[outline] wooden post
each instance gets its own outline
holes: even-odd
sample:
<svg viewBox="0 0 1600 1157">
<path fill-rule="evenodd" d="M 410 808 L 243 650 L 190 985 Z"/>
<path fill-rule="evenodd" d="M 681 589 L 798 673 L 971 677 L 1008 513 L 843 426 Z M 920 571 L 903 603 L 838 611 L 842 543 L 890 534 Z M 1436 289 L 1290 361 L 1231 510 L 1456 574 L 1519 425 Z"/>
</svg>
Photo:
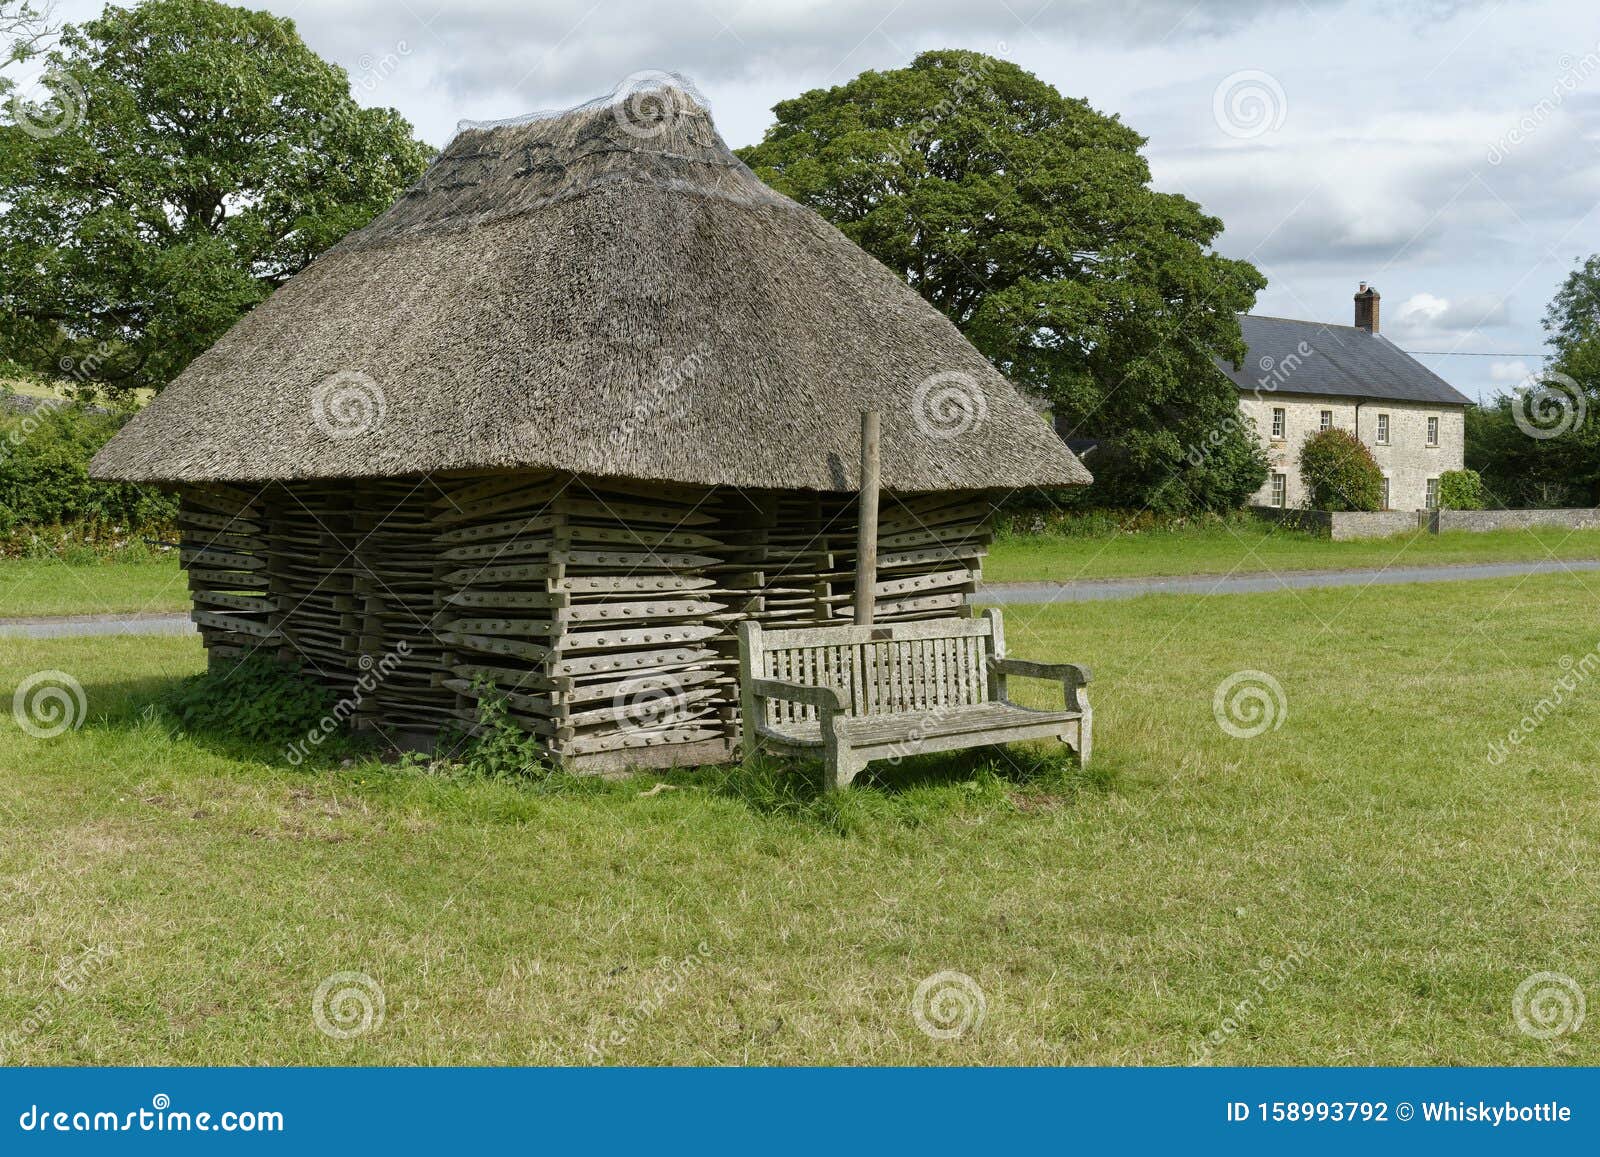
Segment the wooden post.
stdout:
<svg viewBox="0 0 1600 1157">
<path fill-rule="evenodd" d="M 877 410 L 863 410 L 862 414 L 861 439 L 861 473 L 859 499 L 854 622 L 858 627 L 873 623 L 877 570 L 877 546 L 879 515 L 880 450 L 880 416 Z"/>
</svg>

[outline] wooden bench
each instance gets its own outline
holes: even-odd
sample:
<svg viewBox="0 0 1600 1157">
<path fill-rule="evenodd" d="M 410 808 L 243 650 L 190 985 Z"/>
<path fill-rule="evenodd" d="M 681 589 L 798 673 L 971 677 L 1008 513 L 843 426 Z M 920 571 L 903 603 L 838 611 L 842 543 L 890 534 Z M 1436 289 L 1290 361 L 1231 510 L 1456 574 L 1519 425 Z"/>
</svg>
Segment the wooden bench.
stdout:
<svg viewBox="0 0 1600 1157">
<path fill-rule="evenodd" d="M 1076 664 L 1046 664 L 1006 658 L 1001 612 L 990 608 L 977 618 L 956 618 L 866 626 L 766 629 L 752 620 L 739 623 L 741 695 L 745 754 L 763 751 L 824 760 L 829 788 L 846 787 L 869 761 L 1041 738 L 1056 738 L 1072 746 L 1082 767 L 1088 764 L 1092 740 L 1092 713 L 1084 689 L 1091 674 Z M 1035 710 L 1012 703 L 1007 696 L 1007 676 L 1052 680 L 1062 684 L 1065 702 L 1062 710 Z"/>
</svg>

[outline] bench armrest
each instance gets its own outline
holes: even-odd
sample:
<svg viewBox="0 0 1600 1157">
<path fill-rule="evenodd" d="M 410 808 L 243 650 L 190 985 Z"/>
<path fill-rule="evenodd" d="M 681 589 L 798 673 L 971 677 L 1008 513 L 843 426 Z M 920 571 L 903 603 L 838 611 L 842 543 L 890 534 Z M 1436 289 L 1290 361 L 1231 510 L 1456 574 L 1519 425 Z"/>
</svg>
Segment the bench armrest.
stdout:
<svg viewBox="0 0 1600 1157">
<path fill-rule="evenodd" d="M 994 691 L 1001 698 L 1006 698 L 1005 681 L 1008 676 L 1042 679 L 1059 682 L 1062 687 L 1065 704 L 1068 709 L 1087 713 L 1089 709 L 1087 696 L 1082 690 L 1092 678 L 1089 668 L 1076 664 L 1054 664 L 1007 658 L 993 659 L 993 672 L 996 684 Z"/>
<path fill-rule="evenodd" d="M 1092 676 L 1089 668 L 1076 664 L 1050 664 L 1018 659 L 1002 658 L 994 661 L 995 671 L 1000 674 L 1043 679 L 1084 686 L 1090 682 Z"/>
<path fill-rule="evenodd" d="M 831 687 L 807 685 L 776 679 L 757 679 L 750 682 L 751 693 L 758 699 L 776 699 L 801 703 L 815 707 L 822 712 L 842 712 L 846 709 L 843 698 L 837 690 Z"/>
</svg>

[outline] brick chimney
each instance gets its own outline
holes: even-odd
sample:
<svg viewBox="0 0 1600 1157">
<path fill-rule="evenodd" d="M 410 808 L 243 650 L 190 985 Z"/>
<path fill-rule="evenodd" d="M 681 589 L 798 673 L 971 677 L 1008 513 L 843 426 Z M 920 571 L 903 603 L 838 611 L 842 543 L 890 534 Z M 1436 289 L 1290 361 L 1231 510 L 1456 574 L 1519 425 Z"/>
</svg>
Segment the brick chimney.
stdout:
<svg viewBox="0 0 1600 1157">
<path fill-rule="evenodd" d="M 1380 304 L 1381 296 L 1376 289 L 1368 286 L 1366 282 L 1361 282 L 1358 292 L 1354 295 L 1354 325 L 1372 334 L 1378 334 L 1380 326 Z"/>
</svg>

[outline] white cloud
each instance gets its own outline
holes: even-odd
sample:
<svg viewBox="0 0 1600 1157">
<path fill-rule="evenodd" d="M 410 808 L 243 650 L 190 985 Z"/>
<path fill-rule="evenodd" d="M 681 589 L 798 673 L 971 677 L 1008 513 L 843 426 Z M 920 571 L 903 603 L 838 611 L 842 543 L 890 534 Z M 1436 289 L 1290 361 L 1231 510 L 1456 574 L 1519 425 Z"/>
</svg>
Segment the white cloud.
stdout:
<svg viewBox="0 0 1600 1157">
<path fill-rule="evenodd" d="M 1491 296 L 1473 296 L 1451 299 L 1421 291 L 1412 295 L 1381 324 L 1389 336 L 1402 340 L 1430 340 L 1460 343 L 1486 329 L 1504 328 L 1510 319 L 1505 300 Z"/>
<path fill-rule="evenodd" d="M 1572 264 L 1594 250 L 1600 231 L 1600 71 L 1580 64 L 1596 46 L 1593 0 L 1542 0 L 1534 5 L 1455 0 L 1400 6 L 1383 0 L 1311 0 L 1291 5 L 1255 0 L 1135 0 L 1111 6 L 1086 0 L 1041 0 L 985 5 L 963 0 L 701 0 L 675 7 L 635 0 L 450 0 L 233 0 L 292 16 L 310 47 L 351 72 L 361 104 L 397 107 L 435 145 L 448 140 L 458 119 L 496 119 L 600 97 L 633 72 L 656 68 L 689 75 L 708 99 L 721 132 L 735 146 L 756 142 L 771 122 L 770 106 L 811 88 L 839 84 L 865 70 L 903 67 L 919 50 L 966 47 L 1012 59 L 1064 93 L 1120 118 L 1149 139 L 1147 151 L 1158 188 L 1187 195 L 1225 222 L 1221 252 L 1258 263 L 1272 280 L 1257 311 L 1348 324 L 1357 281 L 1375 282 L 1386 294 L 1383 331 L 1418 348 L 1461 348 L 1516 359 L 1542 346 L 1537 316 Z M 1271 132 L 1232 136 L 1217 122 L 1216 93 L 1227 77 L 1270 75 Z M 1486 379 L 1485 358 L 1452 357 L 1435 367 L 1471 392 Z M 60 0 L 60 16 L 77 22 L 97 16 L 105 0 Z"/>
<path fill-rule="evenodd" d="M 1491 362 L 1488 371 L 1490 381 L 1497 384 L 1519 383 L 1527 379 L 1532 371 L 1526 361 L 1518 360 Z"/>
</svg>

